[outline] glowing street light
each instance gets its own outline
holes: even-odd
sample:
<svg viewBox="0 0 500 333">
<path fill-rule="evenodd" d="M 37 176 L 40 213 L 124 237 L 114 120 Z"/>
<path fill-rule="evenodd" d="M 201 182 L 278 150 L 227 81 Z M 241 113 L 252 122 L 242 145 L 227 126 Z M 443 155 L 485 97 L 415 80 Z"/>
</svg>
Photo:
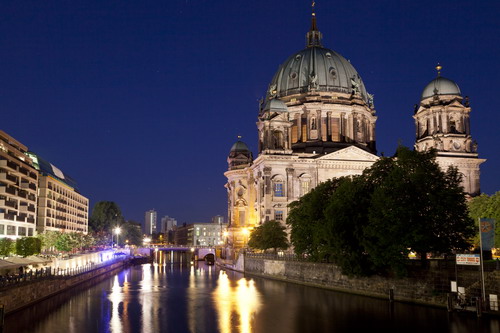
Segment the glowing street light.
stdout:
<svg viewBox="0 0 500 333">
<path fill-rule="evenodd" d="M 247 246 L 248 242 L 248 236 L 250 232 L 248 228 L 246 227 L 245 226 L 242 230 L 242 232 L 245 237 L 245 247 Z"/>
<path fill-rule="evenodd" d="M 117 237 L 117 241 L 116 242 L 118 248 L 119 233 L 120 234 L 121 232 L 121 228 L 119 227 L 117 227 L 113 230 Z"/>
</svg>

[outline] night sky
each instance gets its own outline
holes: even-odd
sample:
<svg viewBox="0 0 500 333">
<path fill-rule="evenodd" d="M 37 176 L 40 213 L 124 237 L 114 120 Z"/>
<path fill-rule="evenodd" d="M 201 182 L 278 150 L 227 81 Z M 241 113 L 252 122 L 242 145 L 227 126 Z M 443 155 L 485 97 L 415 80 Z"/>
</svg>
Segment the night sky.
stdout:
<svg viewBox="0 0 500 333">
<path fill-rule="evenodd" d="M 305 47 L 305 35 L 310 26 L 311 1 L 305 0 L 250 1 L 202 0 L 132 1 L 73 0 L 69 1 L 6 1 L 0 1 L 0 103 L 2 120 L 0 128 L 75 179 L 82 194 L 90 199 L 90 206 L 101 200 L 115 201 L 121 208 L 125 218 L 143 222 L 145 210 L 156 209 L 159 218 L 167 214 L 182 222 L 207 222 L 215 215 L 228 215 L 225 185 L 226 158 L 232 145 L 240 134 L 257 157 L 257 127 L 258 103 L 279 65 L 289 56 Z M 318 26 L 324 37 L 323 45 L 340 53 L 351 62 L 360 74 L 368 91 L 375 96 L 377 144 L 379 154 L 392 155 L 399 143 L 412 148 L 415 138 L 413 110 L 426 84 L 436 76 L 435 66 L 439 62 L 443 67 L 441 75 L 457 82 L 464 96 L 470 96 L 472 137 L 478 142 L 479 156 L 488 160 L 481 167 L 481 190 L 491 195 L 500 189 L 499 168 L 500 118 L 498 78 L 500 74 L 500 1 L 320 1 L 316 5 Z"/>
</svg>

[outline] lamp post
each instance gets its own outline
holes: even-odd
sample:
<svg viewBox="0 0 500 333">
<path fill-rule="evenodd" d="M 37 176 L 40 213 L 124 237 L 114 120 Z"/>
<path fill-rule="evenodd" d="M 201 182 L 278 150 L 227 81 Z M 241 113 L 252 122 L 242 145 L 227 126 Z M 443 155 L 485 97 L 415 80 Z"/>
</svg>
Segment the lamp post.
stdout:
<svg viewBox="0 0 500 333">
<path fill-rule="evenodd" d="M 114 230 L 115 235 L 116 233 L 117 238 L 116 243 L 118 248 L 118 246 L 119 234 L 121 233 L 121 229 L 120 227 L 116 227 Z"/>
<path fill-rule="evenodd" d="M 249 229 L 245 227 L 242 230 L 243 233 L 245 237 L 244 240 L 244 246 L 246 249 L 248 242 Z"/>
</svg>

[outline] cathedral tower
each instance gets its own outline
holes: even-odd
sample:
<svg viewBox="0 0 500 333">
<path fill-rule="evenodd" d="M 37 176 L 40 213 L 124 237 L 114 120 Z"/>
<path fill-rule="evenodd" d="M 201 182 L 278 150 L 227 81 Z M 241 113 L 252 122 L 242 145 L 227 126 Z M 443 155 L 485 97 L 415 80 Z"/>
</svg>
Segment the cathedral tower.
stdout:
<svg viewBox="0 0 500 333">
<path fill-rule="evenodd" d="M 464 99 L 458 86 L 454 81 L 441 76 L 442 67 L 437 65 L 437 77 L 430 82 L 424 89 L 421 98 L 420 104 L 416 105 L 414 117 L 416 128 L 416 135 L 415 150 L 424 151 L 434 148 L 437 152 L 437 161 L 444 171 L 450 166 L 456 166 L 463 177 L 462 182 L 465 192 L 472 196 L 480 194 L 479 177 L 479 165 L 486 160 L 478 158 L 477 143 L 472 139 L 470 125 L 470 109 L 468 96 Z"/>
</svg>

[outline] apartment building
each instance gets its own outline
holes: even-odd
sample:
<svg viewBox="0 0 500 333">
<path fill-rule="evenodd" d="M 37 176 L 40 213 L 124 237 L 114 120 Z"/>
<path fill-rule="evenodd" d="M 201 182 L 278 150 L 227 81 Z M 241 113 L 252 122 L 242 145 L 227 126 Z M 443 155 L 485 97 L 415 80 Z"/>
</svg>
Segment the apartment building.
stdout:
<svg viewBox="0 0 500 333">
<path fill-rule="evenodd" d="M 33 166 L 39 173 L 39 180 L 37 226 L 37 232 L 52 231 L 88 233 L 88 222 L 89 200 L 79 192 L 77 184 L 71 177 L 64 173 L 58 168 L 41 157 L 32 152 L 27 153 L 33 162 Z"/>
<path fill-rule="evenodd" d="M 34 167 L 31 159 L 26 155 L 28 148 L 0 129 L 0 237 L 4 237 L 15 238 L 34 235 L 36 228 L 37 200 L 38 178 L 38 172 Z"/>
</svg>

